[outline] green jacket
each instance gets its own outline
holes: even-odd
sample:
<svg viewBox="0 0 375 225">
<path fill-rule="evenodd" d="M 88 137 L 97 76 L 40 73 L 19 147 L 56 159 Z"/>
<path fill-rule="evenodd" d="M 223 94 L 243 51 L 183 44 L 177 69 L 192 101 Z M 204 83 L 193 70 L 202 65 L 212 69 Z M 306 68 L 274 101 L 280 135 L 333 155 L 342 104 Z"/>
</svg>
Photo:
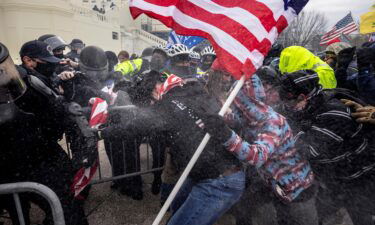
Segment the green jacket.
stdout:
<svg viewBox="0 0 375 225">
<path fill-rule="evenodd" d="M 292 47 L 285 48 L 282 52 L 280 57 L 280 61 L 279 68 L 282 74 L 295 72 L 301 70 L 314 70 L 318 75 L 320 81 L 319 82 L 324 88 L 328 89 L 332 88 L 336 88 L 337 82 L 335 77 L 334 70 L 327 64 L 318 57 L 305 48 L 298 46 L 290 46 Z"/>
</svg>

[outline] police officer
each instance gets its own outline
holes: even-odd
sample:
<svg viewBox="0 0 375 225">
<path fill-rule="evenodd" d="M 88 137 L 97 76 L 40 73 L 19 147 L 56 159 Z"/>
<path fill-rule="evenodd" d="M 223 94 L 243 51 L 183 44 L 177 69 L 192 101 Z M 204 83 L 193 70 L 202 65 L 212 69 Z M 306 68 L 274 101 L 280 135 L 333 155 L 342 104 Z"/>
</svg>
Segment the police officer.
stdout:
<svg viewBox="0 0 375 225">
<path fill-rule="evenodd" d="M 75 78 L 61 83 L 64 90 L 64 95 L 69 101 L 73 101 L 78 103 L 83 107 L 88 106 L 90 99 L 94 97 L 98 97 L 110 102 L 110 96 L 102 91 L 100 90 L 104 87 L 109 75 L 108 68 L 108 62 L 107 57 L 104 51 L 100 48 L 96 46 L 86 46 L 82 51 L 80 55 L 79 66 L 79 74 Z"/>
<path fill-rule="evenodd" d="M 85 45 L 82 40 L 78 39 L 73 39 L 69 45 L 69 46 L 71 50 L 66 56 L 70 59 L 76 62 L 79 62 L 79 56 L 82 50 L 85 46 Z"/>
<path fill-rule="evenodd" d="M 66 46 L 68 46 L 64 40 L 60 37 L 56 35 L 50 34 L 46 34 L 39 37 L 38 40 L 44 42 L 50 46 L 52 50 L 54 56 L 60 59 L 61 59 L 61 61 L 57 67 L 56 67 L 54 76 L 55 76 L 53 79 L 55 83 L 56 88 L 58 88 L 60 79 L 61 80 L 67 80 L 71 79 L 75 76 L 74 74 L 74 70 L 78 68 L 78 63 L 75 62 L 65 56 L 64 53 Z"/>
<path fill-rule="evenodd" d="M 142 74 L 144 71 L 149 70 L 150 66 L 151 57 L 153 53 L 154 49 L 154 48 L 150 47 L 145 49 L 144 49 L 141 55 L 141 58 L 138 58 L 130 60 L 126 60 L 119 64 L 115 66 L 115 71 L 117 71 L 121 72 L 124 77 L 125 80 L 129 82 L 133 82 L 137 75 Z"/>
<path fill-rule="evenodd" d="M 1 166 L 5 168 L 0 170 L 2 182 L 32 181 L 44 184 L 52 189 L 60 199 L 64 212 L 66 224 L 87 224 L 83 209 L 82 203 L 74 199 L 70 189 L 73 177 L 72 163 L 58 142 L 66 130 L 71 130 L 81 142 L 81 157 L 75 163 L 85 166 L 90 166 L 96 159 L 96 137 L 94 133 L 88 126 L 87 120 L 83 117 L 80 106 L 75 103 L 68 103 L 52 89 L 47 77 L 40 72 L 53 71 L 53 65 L 61 60 L 52 55 L 50 48 L 46 43 L 39 41 L 29 41 L 22 46 L 20 53 L 23 64 L 16 70 L 4 45 L 0 44 L 1 62 L 3 66 L 1 70 L 1 96 L 4 109 L 2 113 L 6 112 L 2 119 L 0 132 L 2 139 Z M 43 224 L 52 224 L 52 215 L 48 203 L 32 195 L 27 195 L 23 200 L 35 202 L 47 214 Z M 18 98 L 12 97 L 17 93 L 23 92 L 23 96 L 19 94 Z"/>
<path fill-rule="evenodd" d="M 64 51 L 67 45 L 65 41 L 60 37 L 52 34 L 46 34 L 41 36 L 37 39 L 40 41 L 42 41 L 46 43 L 51 46 L 54 56 L 61 59 L 64 58 Z"/>
</svg>

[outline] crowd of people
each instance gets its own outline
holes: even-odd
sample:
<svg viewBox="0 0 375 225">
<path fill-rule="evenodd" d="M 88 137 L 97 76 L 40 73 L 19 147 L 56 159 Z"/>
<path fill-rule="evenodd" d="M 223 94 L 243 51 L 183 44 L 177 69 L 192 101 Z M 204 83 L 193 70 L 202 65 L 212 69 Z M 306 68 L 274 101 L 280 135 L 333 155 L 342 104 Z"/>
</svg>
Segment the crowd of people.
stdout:
<svg viewBox="0 0 375 225">
<path fill-rule="evenodd" d="M 73 175 L 81 168 L 91 167 L 98 159 L 97 141 L 103 140 L 114 177 L 140 171 L 140 144 L 147 138 L 152 150 L 153 168 L 165 168 L 155 172 L 151 190 L 154 195 L 160 194 L 160 205 L 164 203 L 206 133 L 212 137 L 170 207 L 171 216 L 167 225 L 212 225 L 228 210 L 235 216 L 237 225 L 286 225 L 318 225 L 341 209 L 346 209 L 354 225 L 372 225 L 375 212 L 375 142 L 375 43 L 368 42 L 357 48 L 343 42 L 331 44 L 320 57 L 301 46 L 284 47 L 279 44 L 273 45 L 261 68 L 248 79 L 223 117 L 217 114 L 236 82 L 225 67 L 226 59 L 218 59 L 212 46 L 189 48 L 182 44 L 146 48 L 139 57 L 126 51 L 115 52 L 105 51 L 97 46 L 86 46 L 80 39 L 73 39 L 69 45 L 60 36 L 48 34 L 23 44 L 20 50 L 21 65 L 15 66 L 5 45 L 0 43 L 0 131 L 2 139 L 2 149 L 0 153 L 0 184 L 25 181 L 34 181 L 50 187 L 60 199 L 67 225 L 89 224 L 82 208 L 90 191 L 89 186 L 77 197 L 72 192 Z M 142 179 L 140 175 L 112 181 L 111 189 L 136 200 L 143 200 Z M 29 224 L 30 202 L 38 205 L 46 214 L 43 224 L 54 224 L 48 202 L 30 193 L 21 195 L 25 223 Z M 107 123 L 93 129 L 89 124 L 92 98 L 101 98 L 109 104 Z M 8 212 L 14 224 L 20 224 L 12 196 L 0 196 L 0 208 Z M 59 144 L 64 134 L 71 148 L 72 158 L 68 156 Z M 72 52 L 63 54 L 68 46 Z"/>
</svg>

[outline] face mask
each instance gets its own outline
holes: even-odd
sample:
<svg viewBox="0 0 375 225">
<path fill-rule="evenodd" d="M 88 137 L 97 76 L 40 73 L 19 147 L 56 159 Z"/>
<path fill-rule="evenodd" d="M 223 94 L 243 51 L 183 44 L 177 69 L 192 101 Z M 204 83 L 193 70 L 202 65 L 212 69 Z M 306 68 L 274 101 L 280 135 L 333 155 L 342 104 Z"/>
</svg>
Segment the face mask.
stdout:
<svg viewBox="0 0 375 225">
<path fill-rule="evenodd" d="M 64 54 L 62 53 L 60 54 L 54 54 L 54 56 L 60 59 L 63 59 L 64 58 Z"/>
<path fill-rule="evenodd" d="M 162 60 L 158 59 L 156 59 L 152 58 L 150 64 L 151 71 L 152 70 L 160 72 L 164 67 L 164 64 Z"/>
<path fill-rule="evenodd" d="M 171 69 L 171 71 L 172 73 L 182 77 L 192 75 L 192 69 L 190 67 L 184 66 L 173 66 Z"/>
<path fill-rule="evenodd" d="M 48 77 L 53 75 L 53 72 L 54 74 L 56 68 L 56 64 L 48 63 L 48 62 L 46 63 L 37 63 L 37 65 L 35 69 L 38 72 L 43 75 Z"/>
</svg>

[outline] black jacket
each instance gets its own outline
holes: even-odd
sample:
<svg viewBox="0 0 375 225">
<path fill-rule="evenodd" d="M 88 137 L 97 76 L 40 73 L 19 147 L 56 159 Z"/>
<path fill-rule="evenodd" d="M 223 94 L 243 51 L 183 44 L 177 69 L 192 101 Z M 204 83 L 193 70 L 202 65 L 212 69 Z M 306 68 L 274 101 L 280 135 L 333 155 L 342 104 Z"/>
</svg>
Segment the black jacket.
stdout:
<svg viewBox="0 0 375 225">
<path fill-rule="evenodd" d="M 328 93 L 323 92 L 317 96 L 312 98 L 308 104 L 306 110 L 299 115 L 299 133 L 297 134 L 298 142 L 306 156 L 309 158 L 314 171 L 317 176 L 327 182 L 339 179 L 343 181 L 354 180 L 365 175 L 374 174 L 375 170 L 375 147 L 374 139 L 371 135 L 371 131 L 365 126 L 356 122 L 351 116 L 351 109 L 342 104 L 336 96 Z"/>
<path fill-rule="evenodd" d="M 116 127 L 109 128 L 105 133 L 112 135 L 125 135 L 129 136 L 138 134 L 147 135 L 156 132 L 169 132 L 168 142 L 171 143 L 170 152 L 174 164 L 176 165 L 178 172 L 182 172 L 188 163 L 203 138 L 205 134 L 204 130 L 199 126 L 203 124 L 200 119 L 203 114 L 208 113 L 218 113 L 219 109 L 219 103 L 207 94 L 199 82 L 191 82 L 182 87 L 177 87 L 169 91 L 163 98 L 154 105 L 148 108 L 139 109 L 133 109 L 133 119 L 129 120 L 129 116 L 122 115 L 123 121 Z M 230 153 L 226 151 L 222 144 L 215 140 L 211 139 L 204 150 L 189 176 L 196 181 L 211 178 L 216 178 L 227 169 L 240 164 L 238 160 Z"/>
</svg>

